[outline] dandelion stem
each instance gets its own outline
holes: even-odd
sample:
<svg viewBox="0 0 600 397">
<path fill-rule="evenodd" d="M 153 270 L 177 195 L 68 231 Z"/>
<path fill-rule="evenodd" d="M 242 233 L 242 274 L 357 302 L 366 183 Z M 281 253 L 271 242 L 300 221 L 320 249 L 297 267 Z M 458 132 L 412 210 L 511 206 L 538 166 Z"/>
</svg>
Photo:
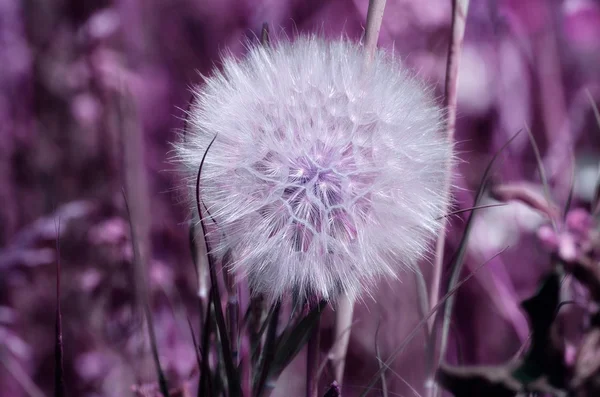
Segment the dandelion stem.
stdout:
<svg viewBox="0 0 600 397">
<path fill-rule="evenodd" d="M 367 24 L 365 34 L 365 46 L 367 53 L 367 59 L 370 60 L 372 59 L 376 49 L 382 22 L 386 0 L 370 0 L 367 15 Z"/>
<path fill-rule="evenodd" d="M 330 359 L 334 372 L 335 379 L 338 383 L 340 390 L 342 386 L 346 355 L 350 337 L 350 326 L 351 328 L 353 318 L 354 302 L 350 297 L 346 296 L 340 299 L 335 312 L 336 321 L 335 319 L 334 341 L 337 341 L 332 348 Z"/>
<path fill-rule="evenodd" d="M 319 364 L 320 342 L 320 316 L 318 316 L 317 320 L 307 344 L 306 369 L 306 397 L 317 397 L 318 393 L 318 372 Z"/>
</svg>

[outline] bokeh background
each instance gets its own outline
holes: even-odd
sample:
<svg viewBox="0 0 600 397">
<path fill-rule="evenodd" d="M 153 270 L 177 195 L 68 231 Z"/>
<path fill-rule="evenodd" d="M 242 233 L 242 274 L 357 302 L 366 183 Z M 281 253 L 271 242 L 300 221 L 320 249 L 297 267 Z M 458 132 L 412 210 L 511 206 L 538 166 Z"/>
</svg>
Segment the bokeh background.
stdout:
<svg viewBox="0 0 600 397">
<path fill-rule="evenodd" d="M 0 396 L 52 396 L 54 381 L 54 320 L 58 236 L 62 269 L 61 297 L 63 316 L 66 382 L 69 396 L 107 396 L 152 395 L 151 386 L 144 392 L 134 392 L 135 385 L 153 384 L 155 376 L 139 306 L 135 299 L 130 234 L 122 192 L 124 171 L 119 137 L 124 117 L 143 132 L 145 169 L 149 179 L 152 252 L 149 279 L 159 351 L 171 385 L 195 392 L 197 377 L 196 361 L 186 316 L 199 325 L 196 281 L 188 240 L 188 212 L 179 189 L 182 183 L 170 161 L 170 144 L 182 127 L 191 87 L 218 65 L 222 51 L 243 55 L 245 42 L 256 39 L 266 21 L 277 38 L 311 31 L 329 37 L 362 38 L 368 0 L 0 0 Z M 554 200 L 563 207 L 573 183 L 573 207 L 589 205 L 593 197 L 600 157 L 600 128 L 593 114 L 592 101 L 600 103 L 600 1 L 590 0 L 471 0 L 459 73 L 457 143 L 460 159 L 454 178 L 455 209 L 471 207 L 482 173 L 490 158 L 514 134 L 528 124 L 539 146 Z M 504 206 L 479 211 L 469 243 L 466 270 L 472 270 L 502 249 L 510 247 L 460 289 L 451 334 L 449 361 L 468 364 L 502 363 L 515 355 L 530 333 L 518 302 L 533 293 L 539 280 L 550 267 L 549 256 L 535 234 L 548 220 L 539 212 L 517 201 Z M 384 358 L 399 345 L 420 319 L 415 278 L 408 273 L 399 281 L 383 282 L 373 296 L 357 305 L 350 343 L 344 387 L 345 397 L 359 394 L 378 367 L 375 338 Z M 441 104 L 450 31 L 451 0 L 388 0 L 379 45 L 396 52 L 416 74 L 435 87 Z M 541 191 L 535 156 L 526 133 L 518 136 L 504 153 L 491 178 L 497 183 L 527 183 L 530 189 Z M 390 395 L 414 396 L 424 391 L 425 368 L 424 339 L 417 337 L 386 374 Z M 301 355 L 280 380 L 274 395 L 303 395 L 304 367 Z M 450 259 L 463 232 L 466 214 L 451 218 L 446 255 Z M 328 309 L 322 325 L 324 354 L 331 344 L 333 314 Z M 125 92 L 132 102 L 124 116 L 119 103 Z M 422 271 L 429 279 L 433 264 L 424 261 Z M 323 386 L 332 380 L 331 370 L 324 371 Z M 490 196 L 485 196 L 483 205 L 497 202 Z"/>
</svg>

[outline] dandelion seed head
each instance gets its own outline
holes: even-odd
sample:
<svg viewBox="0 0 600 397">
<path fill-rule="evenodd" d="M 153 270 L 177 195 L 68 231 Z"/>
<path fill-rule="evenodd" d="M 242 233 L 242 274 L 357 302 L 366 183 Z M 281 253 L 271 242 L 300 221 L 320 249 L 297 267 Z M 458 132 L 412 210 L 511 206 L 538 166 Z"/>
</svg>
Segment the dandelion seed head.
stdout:
<svg viewBox="0 0 600 397">
<path fill-rule="evenodd" d="M 399 61 L 380 49 L 367 66 L 362 46 L 346 40 L 329 41 L 311 36 L 273 43 L 270 47 L 251 46 L 242 60 L 227 55 L 220 70 L 216 71 L 195 89 L 186 134 L 176 146 L 176 154 L 189 179 L 189 186 L 195 198 L 197 172 L 204 153 L 215 136 L 202 168 L 199 195 L 207 211 L 202 215 L 215 226 L 208 236 L 213 255 L 221 259 L 227 253 L 231 267 L 248 278 L 252 291 L 274 300 L 291 293 L 301 298 L 309 296 L 331 299 L 341 292 L 356 296 L 373 285 L 380 275 L 396 276 L 399 270 L 415 269 L 417 261 L 427 253 L 431 239 L 439 229 L 448 198 L 444 187 L 453 153 L 452 147 L 442 130 L 443 112 L 435 103 L 429 89 L 402 66 Z"/>
</svg>

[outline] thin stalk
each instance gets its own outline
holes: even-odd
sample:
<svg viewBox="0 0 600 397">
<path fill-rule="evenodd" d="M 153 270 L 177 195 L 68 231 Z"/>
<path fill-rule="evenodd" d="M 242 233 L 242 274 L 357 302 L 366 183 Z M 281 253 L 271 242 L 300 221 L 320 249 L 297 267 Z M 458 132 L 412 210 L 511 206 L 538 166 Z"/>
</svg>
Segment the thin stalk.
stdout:
<svg viewBox="0 0 600 397">
<path fill-rule="evenodd" d="M 445 94 L 445 100 L 444 105 L 447 110 L 446 131 L 449 142 L 453 145 L 456 125 L 458 74 L 460 59 L 460 53 L 464 37 L 469 0 L 453 0 L 452 21 L 452 38 L 450 43 L 446 69 Z M 432 285 L 430 293 L 430 307 L 434 307 L 438 303 L 439 299 L 441 280 L 443 272 L 443 264 L 447 222 L 444 218 L 436 245 L 435 253 L 434 270 Z M 443 185 L 446 192 L 450 192 L 451 182 L 451 173 L 448 173 L 449 176 Z M 431 318 L 428 324 L 430 331 L 433 327 L 436 317 L 434 314 Z"/>
<path fill-rule="evenodd" d="M 161 368 L 153 323 L 153 316 L 150 301 L 150 291 L 148 291 L 148 265 L 151 251 L 150 236 L 150 203 L 149 199 L 150 195 L 148 186 L 147 175 L 144 168 L 144 143 L 143 132 L 137 120 L 132 97 L 128 96 L 127 100 L 122 100 L 118 108 L 121 131 L 124 177 L 124 196 L 130 224 L 133 253 L 133 263 L 136 282 L 136 291 L 138 302 L 141 302 L 148 330 L 151 349 L 156 368 L 160 390 L 164 397 L 168 397 L 169 393 L 166 378 Z M 129 200 L 136 204 L 133 206 L 127 205 Z"/>
<path fill-rule="evenodd" d="M 320 342 L 320 316 L 319 316 L 313 331 L 307 344 L 306 369 L 306 397 L 317 397 L 318 393 L 318 372 L 319 364 Z"/>
<path fill-rule="evenodd" d="M 340 297 L 335 313 L 335 319 L 334 340 L 335 342 L 331 352 L 330 359 L 334 371 L 334 375 L 340 389 L 343 384 L 343 379 L 347 350 L 350 338 L 350 328 L 352 324 L 354 307 L 354 300 L 348 296 Z"/>
<path fill-rule="evenodd" d="M 268 320 L 268 325 L 265 338 L 264 347 L 258 363 L 257 380 L 255 384 L 255 391 L 253 395 L 257 397 L 268 396 L 272 393 L 273 386 L 267 382 L 268 380 L 270 369 L 270 365 L 274 359 L 277 340 L 277 329 L 281 307 L 281 303 L 277 301 L 274 305 Z"/>
<path fill-rule="evenodd" d="M 369 61 L 373 58 L 377 45 L 386 3 L 386 0 L 370 0 L 367 15 L 367 24 L 365 34 L 365 48 L 367 52 L 367 60 Z"/>
<path fill-rule="evenodd" d="M 233 363 L 237 366 L 239 365 L 239 301 L 238 288 L 235 275 L 230 270 L 225 268 L 226 264 L 224 260 L 223 276 L 224 275 L 228 298 L 226 306 L 226 313 L 227 317 L 230 343 L 231 343 L 231 351 Z"/>
<path fill-rule="evenodd" d="M 388 397 L 387 381 L 385 375 L 385 370 L 383 367 L 383 362 L 381 358 L 380 350 L 378 341 L 380 329 L 381 322 L 379 319 L 377 326 L 375 334 L 375 348 L 376 356 L 381 374 L 380 373 L 381 383 L 381 391 L 382 397 Z"/>
<path fill-rule="evenodd" d="M 335 332 L 334 337 L 337 342 L 334 346 L 331 353 L 331 360 L 334 370 L 335 378 L 341 393 L 345 364 L 345 359 L 348 347 L 350 335 L 348 329 L 352 324 L 354 308 L 354 301 L 350 296 L 346 296 L 340 299 L 339 304 L 335 313 Z M 365 33 L 365 38 L 366 60 L 367 64 L 371 61 L 377 48 L 377 43 L 385 10 L 386 0 L 370 0 L 367 15 L 367 25 Z M 309 348 L 310 348 L 313 337 L 309 342 Z M 311 357 L 307 363 L 308 365 L 313 358 Z M 319 332 L 317 323 L 316 334 Z M 309 377 L 306 382 L 310 382 Z M 307 388 L 307 393 L 311 390 Z M 318 356 L 314 359 L 318 360 Z"/>
<path fill-rule="evenodd" d="M 459 282 L 443 296 L 440 300 L 423 319 L 421 319 L 400 345 L 393 351 L 380 369 L 374 374 L 362 393 L 361 392 L 360 397 L 366 397 L 380 378 L 382 372 L 388 369 L 397 356 L 403 352 L 404 350 L 417 334 L 421 327 L 426 326 L 429 319 L 434 316 L 437 311 L 443 306 L 447 299 L 453 296 L 460 287 L 468 281 L 485 265 L 508 249 L 508 246 L 496 254 L 476 268 L 476 269 Z"/>
</svg>

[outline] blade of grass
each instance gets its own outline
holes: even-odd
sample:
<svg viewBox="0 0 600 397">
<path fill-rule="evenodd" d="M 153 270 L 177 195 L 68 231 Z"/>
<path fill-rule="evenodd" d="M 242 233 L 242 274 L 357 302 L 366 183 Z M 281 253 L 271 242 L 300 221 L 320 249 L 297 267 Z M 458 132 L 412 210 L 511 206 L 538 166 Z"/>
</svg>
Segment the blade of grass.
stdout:
<svg viewBox="0 0 600 397">
<path fill-rule="evenodd" d="M 148 288 L 148 272 L 147 268 L 151 251 L 149 226 L 148 221 L 150 212 L 149 191 L 147 177 L 144 168 L 144 148 L 142 131 L 136 118 L 133 99 L 129 97 L 127 101 L 120 98 L 117 106 L 122 152 L 122 166 L 124 170 L 124 189 L 123 194 L 130 224 L 133 253 L 133 263 L 135 275 L 138 301 L 142 304 L 149 336 L 152 353 L 156 368 L 160 390 L 164 397 L 169 397 L 168 385 L 160 363 L 154 328 Z M 131 208 L 128 203 L 128 199 L 133 199 L 136 205 Z"/>
<path fill-rule="evenodd" d="M 565 221 L 573 198 L 575 181 L 575 158 L 574 160 L 573 155 L 571 152 L 571 160 L 570 162 L 571 166 L 570 181 L 569 190 L 566 202 L 563 211 L 562 216 L 562 220 Z"/>
<path fill-rule="evenodd" d="M 381 319 L 379 319 L 376 330 L 375 335 L 375 350 L 376 356 L 381 373 L 380 377 L 381 379 L 381 383 L 382 397 L 388 397 L 388 392 L 386 379 L 385 374 L 385 369 L 382 363 L 381 356 L 378 339 L 380 330 L 381 323 Z"/>
<path fill-rule="evenodd" d="M 368 392 L 371 390 L 380 378 L 382 372 L 388 368 L 399 354 L 403 352 L 404 350 L 417 334 L 421 327 L 425 326 L 431 317 L 446 303 L 447 299 L 454 295 L 458 289 L 473 277 L 481 268 L 508 249 L 510 247 L 507 247 L 502 250 L 480 265 L 462 280 L 456 284 L 454 288 L 444 295 L 440 300 L 429 312 L 425 317 L 421 319 L 400 345 L 393 351 L 385 362 L 383 367 L 374 374 L 362 393 L 361 392 L 360 397 L 366 397 Z"/>
<path fill-rule="evenodd" d="M 151 310 L 148 293 L 144 287 L 140 289 L 145 292 L 140 292 L 144 312 L 147 326 L 153 359 L 155 363 L 160 391 L 163 397 L 169 397 L 169 390 L 167 381 L 161 366 L 153 323 L 153 316 Z M 141 266 L 140 250 L 137 241 L 136 233 L 132 217 L 125 193 L 124 192 L 125 203 L 129 217 L 131 232 L 131 237 L 133 249 L 134 263 L 137 270 L 138 280 L 141 279 L 140 284 L 146 285 L 147 276 L 141 276 L 146 273 L 141 271 L 142 265 Z"/>
<path fill-rule="evenodd" d="M 469 208 L 462 209 L 450 212 L 443 216 L 437 219 L 439 220 L 446 217 L 446 218 L 449 217 L 463 213 L 480 209 L 499 207 L 505 206 L 508 204 L 504 203 L 500 203 L 496 204 L 490 204 L 478 206 L 474 206 Z"/>
<path fill-rule="evenodd" d="M 232 351 L 225 323 L 225 319 L 221 305 L 220 294 L 213 256 L 211 254 L 210 244 L 206 238 L 206 228 L 204 222 L 204 218 L 202 215 L 200 195 L 200 184 L 202 168 L 207 155 L 210 148 L 215 141 L 216 135 L 209 144 L 200 163 L 197 175 L 196 186 L 196 204 L 202 232 L 207 246 L 209 270 L 211 285 L 211 290 L 217 328 L 220 338 L 224 358 L 224 362 L 230 396 L 233 397 L 241 396 L 241 385 L 239 379 L 237 368 L 232 359 Z"/>
<path fill-rule="evenodd" d="M 529 127 L 525 125 L 526 130 L 535 155 L 538 168 L 543 187 L 545 197 L 548 205 L 550 208 L 553 204 L 550 193 L 549 186 L 543 163 L 540 152 L 532 132 Z M 557 232 L 556 218 L 555 220 L 554 217 L 550 217 L 551 222 L 555 231 Z"/>
<path fill-rule="evenodd" d="M 269 375 L 269 383 L 274 383 L 281 373 L 308 341 L 312 333 L 315 329 L 319 322 L 320 317 L 328 301 L 323 300 L 307 314 L 293 325 L 287 327 L 277 341 L 275 354 Z"/>
<path fill-rule="evenodd" d="M 211 315 L 212 293 L 209 292 L 202 334 L 202 342 L 201 370 L 198 391 L 198 397 L 200 397 L 213 394 L 213 386 L 211 377 L 209 361 L 210 351 L 210 345 L 212 326 L 211 320 L 213 316 Z"/>
<path fill-rule="evenodd" d="M 472 227 L 474 218 L 476 212 L 474 209 L 469 216 L 463 234 L 453 261 L 450 267 L 452 273 L 448 285 L 447 290 L 453 290 L 460 276 L 462 269 L 468 241 Z M 478 190 L 475 197 L 473 207 L 477 206 L 484 194 L 491 171 L 494 164 L 499 156 L 518 135 L 522 131 L 519 131 L 508 140 L 496 153 L 492 158 L 484 171 Z M 442 327 L 442 333 L 440 347 L 440 353 L 438 365 L 445 355 L 447 345 L 451 315 L 454 303 L 454 297 L 450 296 L 446 303 Z M 435 343 L 436 337 L 436 331 L 433 327 L 431 335 L 431 343 Z M 433 386 L 432 391 L 436 394 L 439 389 Z"/>
<path fill-rule="evenodd" d="M 279 320 L 279 316 L 281 308 L 281 302 L 275 303 L 268 319 L 265 323 L 268 323 L 268 327 L 263 350 L 258 361 L 258 369 L 256 373 L 258 377 L 254 383 L 255 386 L 253 395 L 257 397 L 261 397 L 265 390 L 266 384 L 270 369 L 270 364 L 272 363 L 275 352 L 277 341 L 277 327 Z"/>
<path fill-rule="evenodd" d="M 196 336 L 190 319 L 191 318 L 187 317 L 187 320 L 193 344 L 197 362 L 198 367 L 199 371 L 202 371 L 202 367 L 201 350 L 197 342 Z"/>
</svg>

